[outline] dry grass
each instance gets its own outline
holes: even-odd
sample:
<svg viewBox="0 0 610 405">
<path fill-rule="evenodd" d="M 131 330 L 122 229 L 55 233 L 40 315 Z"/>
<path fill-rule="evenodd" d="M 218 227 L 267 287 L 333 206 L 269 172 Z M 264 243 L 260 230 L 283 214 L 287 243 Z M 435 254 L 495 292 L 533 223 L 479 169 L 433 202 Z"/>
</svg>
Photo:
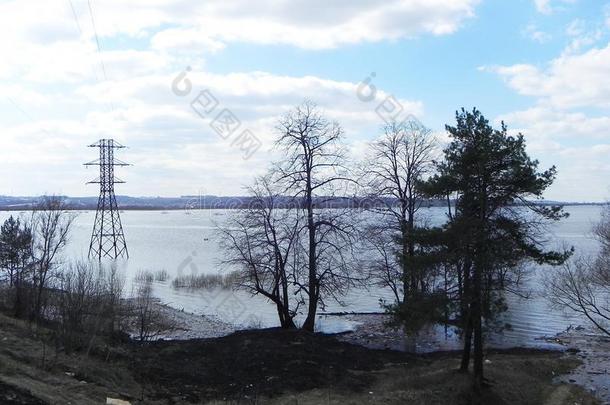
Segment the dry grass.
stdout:
<svg viewBox="0 0 610 405">
<path fill-rule="evenodd" d="M 134 281 L 141 283 L 164 282 L 166 282 L 170 277 L 169 273 L 166 269 L 163 269 L 154 271 L 146 270 L 139 270 L 134 277 Z"/>
<path fill-rule="evenodd" d="M 119 397 L 126 394 L 136 396 L 141 389 L 125 368 L 116 367 L 109 363 L 91 357 L 79 356 L 68 356 L 61 353 L 56 354 L 54 347 L 43 342 L 51 340 L 47 330 L 33 327 L 21 321 L 0 314 L 0 381 L 30 393 L 45 402 L 52 404 L 97 404 L 104 403 L 107 396 Z"/>
<path fill-rule="evenodd" d="M 474 403 L 471 393 L 471 376 L 456 371 L 459 364 L 458 359 L 441 359 L 428 365 L 412 367 L 406 366 L 391 366 L 384 370 L 372 373 L 378 380 L 370 389 L 363 393 L 349 393 L 331 388 L 313 390 L 297 394 L 286 395 L 260 402 L 275 405 L 285 404 L 304 405 L 325 404 L 329 405 L 394 404 L 442 405 Z M 558 354 L 547 353 L 543 354 L 511 355 L 499 354 L 491 356 L 486 372 L 492 385 L 485 390 L 481 404 L 500 405 L 593 405 L 600 404 L 598 400 L 578 386 L 553 383 L 553 377 L 567 372 L 578 365 L 578 361 L 565 358 Z"/>
<path fill-rule="evenodd" d="M 154 275 L 151 271 L 145 270 L 140 270 L 134 275 L 134 280 L 139 283 L 152 283 L 154 280 Z"/>
<path fill-rule="evenodd" d="M 167 270 L 163 269 L 159 270 L 157 270 L 154 274 L 155 281 L 160 282 L 166 282 L 170 277 L 169 273 Z"/>
</svg>

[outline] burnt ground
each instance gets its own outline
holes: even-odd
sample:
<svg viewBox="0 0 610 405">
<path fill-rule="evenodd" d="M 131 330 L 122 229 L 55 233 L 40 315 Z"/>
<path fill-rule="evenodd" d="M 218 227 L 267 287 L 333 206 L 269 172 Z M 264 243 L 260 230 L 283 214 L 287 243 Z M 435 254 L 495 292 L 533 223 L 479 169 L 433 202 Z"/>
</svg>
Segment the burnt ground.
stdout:
<svg viewBox="0 0 610 405">
<path fill-rule="evenodd" d="M 4 383 L 0 382 L 0 403 L 4 405 L 45 405 L 45 402 L 43 402 L 24 390 L 8 385 Z"/>
<path fill-rule="evenodd" d="M 240 398 L 253 399 L 263 396 L 269 398 L 288 392 L 300 392 L 316 388 L 332 387 L 334 391 L 361 392 L 374 382 L 374 378 L 363 372 L 382 369 L 388 364 L 412 364 L 425 361 L 404 353 L 382 350 L 374 350 L 340 341 L 330 336 L 299 331 L 290 331 L 278 329 L 242 331 L 222 338 L 185 341 L 180 342 L 164 341 L 152 343 L 135 352 L 132 367 L 137 380 L 146 387 L 147 397 L 177 401 L 223 400 Z"/>
<path fill-rule="evenodd" d="M 330 404 L 374 404 L 397 405 L 407 403 L 426 405 L 471 404 L 471 375 L 457 372 L 460 354 L 446 352 L 414 357 L 403 352 L 371 349 L 341 341 L 334 336 L 276 329 L 244 331 L 225 337 L 184 341 L 163 341 L 141 345 L 134 343 L 106 342 L 97 338 L 90 353 L 55 351 L 51 331 L 0 315 L 0 404 L 28 404 L 95 405 L 105 403 L 108 398 L 120 398 L 132 404 L 156 405 L 198 403 L 218 404 L 220 400 L 233 404 L 307 405 Z M 593 405 L 599 403 L 581 388 L 572 384 L 557 384 L 556 377 L 571 372 L 583 362 L 571 355 L 567 358 L 561 353 L 530 350 L 487 351 L 485 366 L 490 388 L 485 390 L 481 403 L 494 405 L 523 404 Z"/>
</svg>

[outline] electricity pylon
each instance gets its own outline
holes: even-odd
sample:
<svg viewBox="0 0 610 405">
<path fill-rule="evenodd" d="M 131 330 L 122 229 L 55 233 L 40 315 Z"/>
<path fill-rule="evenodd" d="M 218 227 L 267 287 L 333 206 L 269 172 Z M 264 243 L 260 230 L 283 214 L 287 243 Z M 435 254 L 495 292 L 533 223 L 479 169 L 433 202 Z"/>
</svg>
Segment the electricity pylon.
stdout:
<svg viewBox="0 0 610 405">
<path fill-rule="evenodd" d="M 114 158 L 114 150 L 126 148 L 112 139 L 102 139 L 97 142 L 88 146 L 99 148 L 99 159 L 85 164 L 87 166 L 100 166 L 100 176 L 87 184 L 100 184 L 100 192 L 95 220 L 92 233 L 89 251 L 89 258 L 98 258 L 101 262 L 101 258 L 108 257 L 114 259 L 121 257 L 127 258 L 129 257 L 113 185 L 126 182 L 114 177 L 114 166 L 128 166 L 128 164 Z"/>
</svg>

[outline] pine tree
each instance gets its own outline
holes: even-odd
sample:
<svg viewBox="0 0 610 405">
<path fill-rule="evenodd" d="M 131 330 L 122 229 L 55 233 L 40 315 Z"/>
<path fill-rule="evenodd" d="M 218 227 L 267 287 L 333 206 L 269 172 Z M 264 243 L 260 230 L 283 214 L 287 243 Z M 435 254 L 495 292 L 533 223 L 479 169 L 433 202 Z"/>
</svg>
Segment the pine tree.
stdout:
<svg viewBox="0 0 610 405">
<path fill-rule="evenodd" d="M 27 274 L 28 266 L 31 262 L 32 244 L 32 233 L 30 228 L 26 224 L 22 224 L 19 218 L 16 219 L 11 215 L 0 228 L 0 268 L 6 273 L 9 288 L 13 295 L 13 309 L 18 317 L 23 313 L 24 290 L 24 283 L 27 282 Z"/>
<path fill-rule="evenodd" d="M 475 108 L 471 113 L 463 109 L 456 113 L 456 126 L 445 126 L 453 141 L 444 151 L 444 161 L 438 165 L 438 173 L 425 186 L 429 194 L 453 199 L 455 203 L 454 211 L 444 229 L 446 247 L 453 252 L 457 264 L 460 288 L 460 324 L 463 330 L 464 348 L 462 359 L 462 370 L 468 371 L 473 340 L 474 390 L 479 390 L 483 383 L 483 321 L 492 319 L 495 314 L 505 308 L 501 303 L 501 294 L 510 281 L 510 273 L 527 260 L 556 265 L 563 263 L 572 252 L 545 251 L 540 232 L 540 225 L 550 221 L 556 221 L 567 216 L 560 206 L 547 206 L 540 203 L 544 192 L 552 183 L 556 175 L 555 166 L 543 172 L 538 171 L 538 161 L 530 158 L 526 152 L 523 135 L 510 136 L 503 122 L 499 130 L 493 129 L 481 113 Z"/>
</svg>

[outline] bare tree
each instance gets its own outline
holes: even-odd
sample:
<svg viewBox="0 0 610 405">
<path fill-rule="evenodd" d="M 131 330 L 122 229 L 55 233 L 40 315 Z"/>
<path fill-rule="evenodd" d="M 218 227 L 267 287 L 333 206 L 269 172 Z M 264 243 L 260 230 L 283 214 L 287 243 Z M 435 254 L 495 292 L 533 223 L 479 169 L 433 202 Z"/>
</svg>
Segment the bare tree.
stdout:
<svg viewBox="0 0 610 405">
<path fill-rule="evenodd" d="M 102 284 L 102 289 L 104 292 L 104 298 L 100 309 L 106 322 L 105 328 L 110 336 L 114 335 L 117 331 L 122 332 L 125 330 L 126 314 L 125 306 L 123 301 L 125 282 L 124 274 L 113 264 L 108 269 L 104 269 L 101 265 L 99 271 Z"/>
<path fill-rule="evenodd" d="M 367 266 L 369 268 L 373 281 L 378 285 L 382 287 L 386 287 L 391 290 L 396 303 L 400 303 L 404 300 L 403 289 L 404 280 L 403 278 L 400 264 L 398 258 L 397 239 L 394 234 L 387 229 L 380 225 L 372 224 L 368 224 L 362 231 L 364 235 L 365 245 L 369 255 Z"/>
<path fill-rule="evenodd" d="M 153 340 L 165 332 L 173 330 L 176 323 L 163 314 L 158 305 L 158 300 L 153 296 L 152 281 L 146 281 L 137 286 L 136 294 L 132 302 L 132 313 L 138 340 L 142 343 Z"/>
<path fill-rule="evenodd" d="M 226 227 L 220 228 L 223 235 L 223 245 L 229 256 L 225 264 L 240 266 L 239 286 L 255 294 L 259 294 L 270 300 L 276 307 L 280 324 L 284 328 L 296 328 L 294 319 L 303 300 L 301 296 L 293 291 L 295 269 L 301 268 L 298 263 L 300 259 L 296 253 L 301 219 L 289 209 L 278 209 L 278 200 L 280 196 L 272 190 L 273 185 L 268 176 L 257 179 L 254 186 L 248 189 L 252 198 L 247 209 L 234 212 Z"/>
<path fill-rule="evenodd" d="M 275 144 L 286 156 L 275 168 L 277 181 L 283 185 L 283 192 L 289 195 L 298 202 L 303 221 L 304 236 L 299 247 L 305 257 L 303 271 L 299 272 L 294 281 L 298 288 L 298 293 L 303 292 L 309 301 L 307 315 L 302 327 L 306 330 L 314 331 L 316 314 L 319 305 L 323 306 L 325 297 L 337 298 L 355 281 L 350 272 L 348 256 L 351 251 L 351 246 L 354 230 L 346 219 L 350 215 L 344 210 L 325 209 L 325 196 L 336 198 L 337 190 L 351 180 L 346 173 L 345 152 L 341 142 L 343 131 L 338 123 L 327 120 L 313 103 L 305 102 L 287 113 L 278 123 L 279 138 Z"/>
<path fill-rule="evenodd" d="M 119 276 L 115 267 L 106 268 L 102 265 L 83 261 L 68 263 L 57 277 L 56 286 L 50 303 L 53 307 L 53 319 L 58 322 L 58 344 L 63 344 L 65 350 L 67 351 L 84 346 L 88 342 L 89 351 L 94 341 L 98 336 L 106 336 L 110 337 L 114 334 L 116 325 L 122 310 L 123 279 Z"/>
<path fill-rule="evenodd" d="M 44 306 L 44 293 L 60 259 L 61 254 L 68 242 L 69 234 L 75 215 L 69 212 L 62 198 L 53 196 L 44 196 L 32 212 L 30 228 L 31 227 L 33 236 L 32 253 L 33 259 L 32 284 L 34 295 L 33 308 L 30 316 L 32 320 L 40 320 Z"/>
<path fill-rule="evenodd" d="M 385 127 L 383 136 L 371 144 L 371 152 L 363 167 L 362 182 L 374 203 L 371 209 L 376 215 L 375 224 L 369 229 L 370 241 L 374 243 L 381 256 L 374 266 L 375 274 L 382 284 L 391 288 L 398 303 L 407 301 L 410 293 L 424 289 L 425 275 L 419 274 L 412 260 L 416 253 L 416 238 L 417 214 L 425 200 L 419 188 L 420 183 L 433 171 L 433 159 L 436 148 L 436 143 L 429 130 L 414 120 L 401 123 L 392 122 Z M 397 245 L 391 252 L 388 247 L 388 242 L 392 245 Z"/>
<path fill-rule="evenodd" d="M 256 180 L 255 185 L 248 190 L 251 197 L 249 205 L 246 209 L 233 211 L 231 219 L 220 230 L 223 235 L 222 245 L 229 256 L 223 263 L 239 267 L 238 285 L 256 295 L 262 295 L 271 301 L 276 307 L 280 324 L 284 328 L 297 328 L 293 320 L 304 300 L 293 291 L 295 270 L 300 268 L 298 256 L 296 250 L 301 223 L 298 215 L 288 209 L 277 209 L 279 195 L 273 191 L 273 185 L 268 177 L 263 177 Z"/>
<path fill-rule="evenodd" d="M 593 232 L 600 244 L 600 251 L 596 257 L 582 257 L 572 263 L 564 265 L 560 270 L 548 277 L 545 281 L 547 295 L 551 303 L 557 308 L 568 309 L 583 316 L 606 335 L 610 335 L 610 207 L 606 206 L 602 212 L 602 217 L 599 223 L 594 226 Z"/>
<path fill-rule="evenodd" d="M 549 299 L 556 308 L 567 309 L 583 316 L 602 332 L 610 336 L 610 328 L 608 324 L 610 320 L 610 283 L 599 277 L 600 269 L 595 261 L 582 258 L 574 263 L 565 265 L 550 278 L 546 282 L 546 289 Z M 607 269 L 600 272 L 607 274 Z"/>
<path fill-rule="evenodd" d="M 59 298 L 56 307 L 57 318 L 60 320 L 60 334 L 67 351 L 70 351 L 75 343 L 76 337 L 87 329 L 87 325 L 98 306 L 99 284 L 95 274 L 87 263 L 83 262 L 77 262 L 68 266 L 59 277 Z"/>
<path fill-rule="evenodd" d="M 391 313 L 401 313 L 400 322 L 405 328 L 407 350 L 414 351 L 416 342 L 415 336 L 418 329 L 425 324 L 424 317 L 417 315 L 424 306 L 424 295 L 430 293 L 434 286 L 430 281 L 430 270 L 421 264 L 425 261 L 418 259 L 421 248 L 422 220 L 417 215 L 425 199 L 419 185 L 426 179 L 433 169 L 433 159 L 436 149 L 436 143 L 430 131 L 416 120 L 399 123 L 393 122 L 385 126 L 383 136 L 370 144 L 369 154 L 363 164 L 360 181 L 367 193 L 373 221 L 364 228 L 364 239 L 376 254 L 370 261 L 371 276 L 379 284 L 392 290 L 395 302 L 385 306 Z"/>
</svg>

